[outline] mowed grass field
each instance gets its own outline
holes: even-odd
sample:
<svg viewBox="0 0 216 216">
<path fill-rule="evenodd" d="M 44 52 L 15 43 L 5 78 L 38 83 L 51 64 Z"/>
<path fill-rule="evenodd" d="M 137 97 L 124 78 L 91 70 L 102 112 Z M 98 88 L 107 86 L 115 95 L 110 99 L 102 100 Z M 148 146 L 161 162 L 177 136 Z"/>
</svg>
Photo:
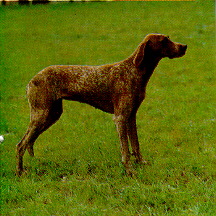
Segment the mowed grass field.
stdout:
<svg viewBox="0 0 216 216">
<path fill-rule="evenodd" d="M 0 134 L 6 139 L 0 144 L 1 152 L 1 215 L 114 215 L 118 216 L 135 215 L 216 215 L 215 180 L 216 155 L 215 146 L 215 39 L 214 1 L 203 1 L 189 2 L 120 2 L 64 3 L 29 6 L 12 6 L 0 7 L 1 22 L 0 27 L 1 58 L 0 73 L 1 99 Z M 111 115 L 84 104 L 76 102 L 64 101 L 64 113 L 59 121 L 39 137 L 35 144 L 35 157 L 31 158 L 26 152 L 24 160 L 27 173 L 20 178 L 15 175 L 15 147 L 25 133 L 29 120 L 29 108 L 25 94 L 27 82 L 39 71 L 48 65 L 62 64 L 99 65 L 123 60 L 131 54 L 142 40 L 146 34 L 154 32 L 168 34 L 172 40 L 187 44 L 188 48 L 186 55 L 178 59 L 164 59 L 160 62 L 148 84 L 146 97 L 137 114 L 138 131 L 142 152 L 149 165 L 141 166 L 134 165 L 137 174 L 132 178 L 125 174 L 121 161 L 119 141 Z"/>
</svg>

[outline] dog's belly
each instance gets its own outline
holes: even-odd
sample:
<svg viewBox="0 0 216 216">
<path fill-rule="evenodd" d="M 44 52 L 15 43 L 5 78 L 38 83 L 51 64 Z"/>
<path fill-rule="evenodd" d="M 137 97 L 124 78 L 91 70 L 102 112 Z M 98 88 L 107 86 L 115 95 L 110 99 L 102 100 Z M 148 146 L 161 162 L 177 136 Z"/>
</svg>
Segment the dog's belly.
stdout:
<svg viewBox="0 0 216 216">
<path fill-rule="evenodd" d="M 112 99 L 108 99 L 105 97 L 99 97 L 91 95 L 86 96 L 82 94 L 82 95 L 77 94 L 75 95 L 74 95 L 63 97 L 63 99 L 75 101 L 88 104 L 92 106 L 105 112 L 113 114 L 114 112 L 114 108 L 113 104 Z"/>
</svg>

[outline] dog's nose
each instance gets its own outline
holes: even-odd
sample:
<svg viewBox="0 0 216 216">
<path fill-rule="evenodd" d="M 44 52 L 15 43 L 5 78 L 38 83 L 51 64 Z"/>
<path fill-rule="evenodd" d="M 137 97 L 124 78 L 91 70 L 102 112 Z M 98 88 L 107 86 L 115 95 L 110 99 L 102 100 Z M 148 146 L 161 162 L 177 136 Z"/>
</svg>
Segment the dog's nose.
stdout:
<svg viewBox="0 0 216 216">
<path fill-rule="evenodd" d="M 185 54 L 186 53 L 187 45 L 183 44 L 181 44 L 179 48 L 180 53 Z"/>
<path fill-rule="evenodd" d="M 182 50 L 185 51 L 186 51 L 187 47 L 187 45 L 182 45 Z"/>
</svg>

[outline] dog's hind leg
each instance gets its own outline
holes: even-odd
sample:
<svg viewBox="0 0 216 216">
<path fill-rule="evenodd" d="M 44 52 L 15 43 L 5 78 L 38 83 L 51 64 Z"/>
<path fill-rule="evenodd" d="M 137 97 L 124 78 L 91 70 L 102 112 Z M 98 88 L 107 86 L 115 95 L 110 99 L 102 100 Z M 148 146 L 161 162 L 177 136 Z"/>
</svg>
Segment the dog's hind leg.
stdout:
<svg viewBox="0 0 216 216">
<path fill-rule="evenodd" d="M 26 133 L 22 139 L 17 145 L 17 157 L 16 155 L 17 161 L 17 175 L 19 176 L 22 174 L 23 170 L 23 156 L 26 150 L 27 149 L 30 155 L 34 156 L 33 146 L 35 141 L 41 133 L 42 133 L 46 130 L 57 121 L 60 117 L 62 113 L 62 100 L 60 99 L 52 103 L 52 105 L 45 109 L 31 108 L 31 118 L 29 126 Z"/>
</svg>

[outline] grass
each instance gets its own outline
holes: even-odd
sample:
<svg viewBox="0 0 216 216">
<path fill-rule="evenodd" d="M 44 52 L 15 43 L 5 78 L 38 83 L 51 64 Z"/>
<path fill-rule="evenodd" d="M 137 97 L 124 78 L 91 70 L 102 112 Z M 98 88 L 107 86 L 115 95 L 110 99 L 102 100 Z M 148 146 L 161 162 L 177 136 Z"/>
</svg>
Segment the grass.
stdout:
<svg viewBox="0 0 216 216">
<path fill-rule="evenodd" d="M 1 65 L 1 92 L 0 135 L 4 135 L 5 141 L 0 144 L 1 152 L 1 215 L 145 215 L 216 215 L 215 202 L 215 124 L 215 62 L 214 5 L 213 1 L 196 1 L 194 2 L 104 2 L 52 4 L 45 5 L 0 7 L 1 24 L 0 39 L 2 50 Z M 146 34 L 153 32 L 168 34 L 173 40 L 188 44 L 187 54 L 183 58 L 171 60 L 166 58 L 160 62 L 148 85 L 147 96 L 138 113 L 138 130 L 143 157 L 151 163 L 146 167 L 135 166 L 137 174 L 132 178 L 127 177 L 120 162 L 119 142 L 111 116 L 87 105 L 68 101 L 64 102 L 64 113 L 59 121 L 39 137 L 35 145 L 35 158 L 31 158 L 26 154 L 24 160 L 28 172 L 20 178 L 15 177 L 15 146 L 24 134 L 29 120 L 29 109 L 25 94 L 25 87 L 30 79 L 39 71 L 48 65 L 59 64 L 84 64 L 95 65 L 115 62 L 123 59 L 131 54 Z"/>
</svg>

